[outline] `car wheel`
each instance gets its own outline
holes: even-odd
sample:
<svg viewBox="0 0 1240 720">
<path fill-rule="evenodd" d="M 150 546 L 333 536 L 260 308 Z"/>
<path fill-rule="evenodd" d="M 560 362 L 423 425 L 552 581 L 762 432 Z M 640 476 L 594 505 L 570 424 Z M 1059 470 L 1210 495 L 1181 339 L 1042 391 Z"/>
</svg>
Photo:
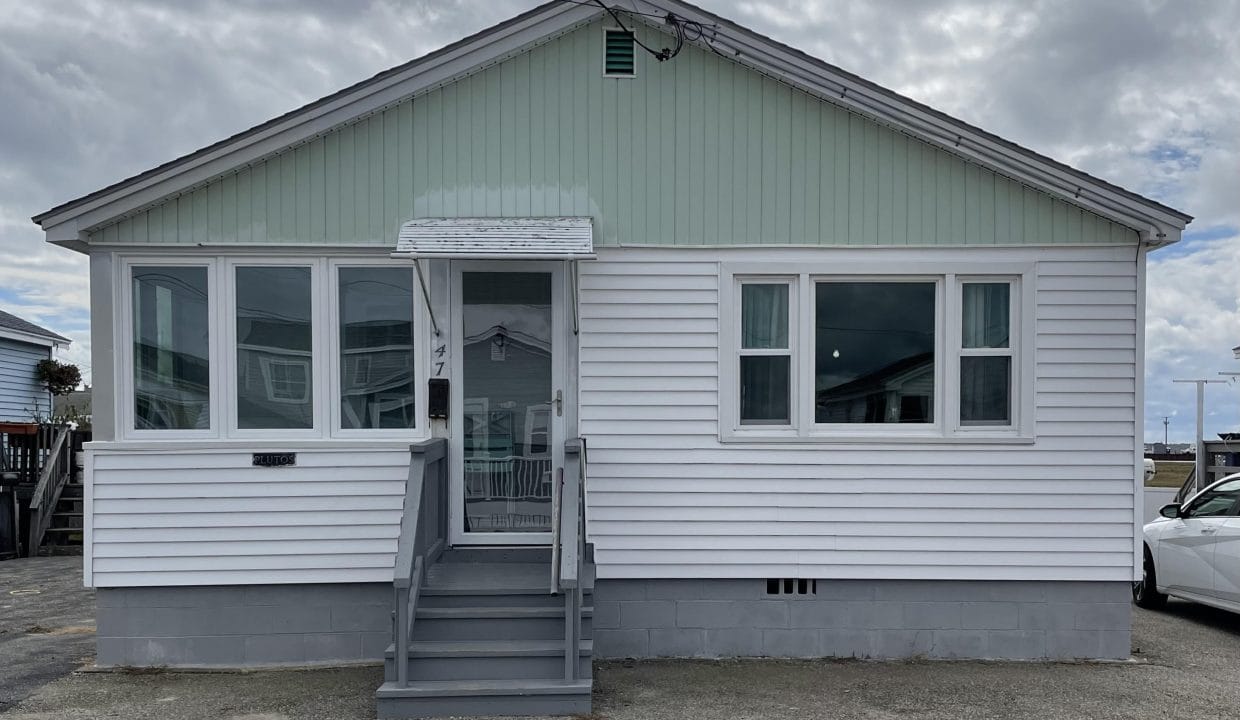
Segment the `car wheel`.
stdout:
<svg viewBox="0 0 1240 720">
<path fill-rule="evenodd" d="M 1161 609 L 1167 603 L 1167 595 L 1157 592 L 1156 571 L 1148 546 L 1144 550 L 1143 578 L 1133 584 L 1133 601 L 1137 606 L 1148 609 Z"/>
</svg>

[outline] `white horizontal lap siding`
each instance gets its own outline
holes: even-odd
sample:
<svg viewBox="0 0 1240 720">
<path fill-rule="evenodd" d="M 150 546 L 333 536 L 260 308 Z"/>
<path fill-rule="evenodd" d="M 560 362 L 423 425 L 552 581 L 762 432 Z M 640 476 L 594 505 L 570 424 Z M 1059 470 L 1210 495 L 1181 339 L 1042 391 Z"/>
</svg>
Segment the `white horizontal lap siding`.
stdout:
<svg viewBox="0 0 1240 720">
<path fill-rule="evenodd" d="M 914 268 L 924 260 L 970 263 L 1036 263 L 1034 443 L 967 445 L 893 439 L 890 443 L 720 443 L 719 438 L 719 361 L 719 303 L 719 262 L 803 260 L 809 251 L 784 248 L 720 250 L 604 249 L 598 261 L 580 264 L 580 430 L 589 443 L 590 535 L 596 545 L 600 577 L 767 577 L 1055 580 L 1129 580 L 1132 572 L 1135 425 L 1137 282 L 1133 248 L 1052 248 L 821 250 L 817 258 Z"/>
<path fill-rule="evenodd" d="M 251 451 L 242 449 L 213 450 L 205 442 L 202 450 L 157 451 L 108 449 L 104 443 L 91 451 L 90 543 L 88 549 L 94 587 L 291 583 L 390 582 L 408 469 L 408 448 L 297 450 L 297 466 L 276 468 L 253 467 Z"/>
</svg>

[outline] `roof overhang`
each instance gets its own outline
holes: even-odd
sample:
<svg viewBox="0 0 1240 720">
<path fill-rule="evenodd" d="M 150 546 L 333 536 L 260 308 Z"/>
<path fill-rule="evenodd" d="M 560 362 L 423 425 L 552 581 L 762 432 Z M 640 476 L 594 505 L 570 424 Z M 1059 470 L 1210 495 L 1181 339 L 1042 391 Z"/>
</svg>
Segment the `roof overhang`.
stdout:
<svg viewBox="0 0 1240 720">
<path fill-rule="evenodd" d="M 404 223 L 400 228 L 396 249 L 391 255 L 395 258 L 424 259 L 434 258 L 544 260 L 575 260 L 595 258 L 592 219 L 588 217 L 557 217 L 553 218 L 448 218 L 420 219 Z"/>
<path fill-rule="evenodd" d="M 449 83 L 595 19 L 604 10 L 593 4 L 554 1 L 210 146 L 37 215 L 32 219 L 46 231 L 47 241 L 84 251 L 91 231 L 169 198 L 192 190 L 224 174 L 314 138 L 355 119 L 385 109 L 405 99 Z M 713 38 L 691 41 L 762 73 L 863 116 L 892 127 L 1136 231 L 1145 244 L 1160 245 L 1175 242 L 1192 217 L 979 129 L 681 0 L 634 0 L 623 10 L 660 15 L 668 13 L 715 28 Z M 644 18 L 639 15 L 629 15 L 634 23 Z"/>
<path fill-rule="evenodd" d="M 71 344 L 71 340 L 64 338 L 55 338 L 43 335 L 25 332 L 9 328 L 0 328 L 0 338 L 12 340 L 46 347 L 55 348 L 66 347 Z"/>
</svg>

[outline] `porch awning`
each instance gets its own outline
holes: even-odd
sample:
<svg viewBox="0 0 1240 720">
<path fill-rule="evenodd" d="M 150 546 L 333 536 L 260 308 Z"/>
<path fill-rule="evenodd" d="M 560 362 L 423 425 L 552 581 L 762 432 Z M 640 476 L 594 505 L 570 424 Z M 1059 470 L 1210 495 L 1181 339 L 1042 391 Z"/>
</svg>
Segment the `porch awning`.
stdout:
<svg viewBox="0 0 1240 720">
<path fill-rule="evenodd" d="M 594 258 L 592 219 L 588 217 L 562 217 L 558 218 L 452 218 L 420 219 L 404 223 L 401 227 L 393 257 L 405 258 L 535 259 L 557 259 L 570 260 Z"/>
</svg>

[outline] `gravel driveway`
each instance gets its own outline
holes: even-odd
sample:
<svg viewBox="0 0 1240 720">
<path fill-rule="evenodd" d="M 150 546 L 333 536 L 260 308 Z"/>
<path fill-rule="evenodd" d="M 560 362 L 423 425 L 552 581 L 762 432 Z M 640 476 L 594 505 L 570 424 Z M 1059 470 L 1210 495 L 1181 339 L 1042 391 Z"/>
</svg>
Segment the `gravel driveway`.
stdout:
<svg viewBox="0 0 1240 720">
<path fill-rule="evenodd" d="M 1134 662 L 1101 664 L 944 662 L 877 663 L 850 661 L 675 661 L 596 664 L 595 717 L 616 720 L 735 720 L 778 717 L 882 720 L 1000 718 L 1005 720 L 1136 719 L 1240 717 L 1240 616 L 1173 601 L 1165 612 L 1134 611 Z M 373 720 L 373 691 L 382 680 L 380 667 L 226 673 L 65 673 L 88 651 L 94 637 L 81 632 L 90 622 L 80 609 L 89 598 L 64 558 L 29 560 L 48 565 L 37 573 L 45 585 L 39 596 L 17 593 L 3 580 L 12 565 L 0 563 L 3 612 L 0 630 L 0 697 L 25 698 L 15 707 L 0 705 L 3 720 L 103 719 L 166 720 L 221 718 L 229 720 Z"/>
</svg>

